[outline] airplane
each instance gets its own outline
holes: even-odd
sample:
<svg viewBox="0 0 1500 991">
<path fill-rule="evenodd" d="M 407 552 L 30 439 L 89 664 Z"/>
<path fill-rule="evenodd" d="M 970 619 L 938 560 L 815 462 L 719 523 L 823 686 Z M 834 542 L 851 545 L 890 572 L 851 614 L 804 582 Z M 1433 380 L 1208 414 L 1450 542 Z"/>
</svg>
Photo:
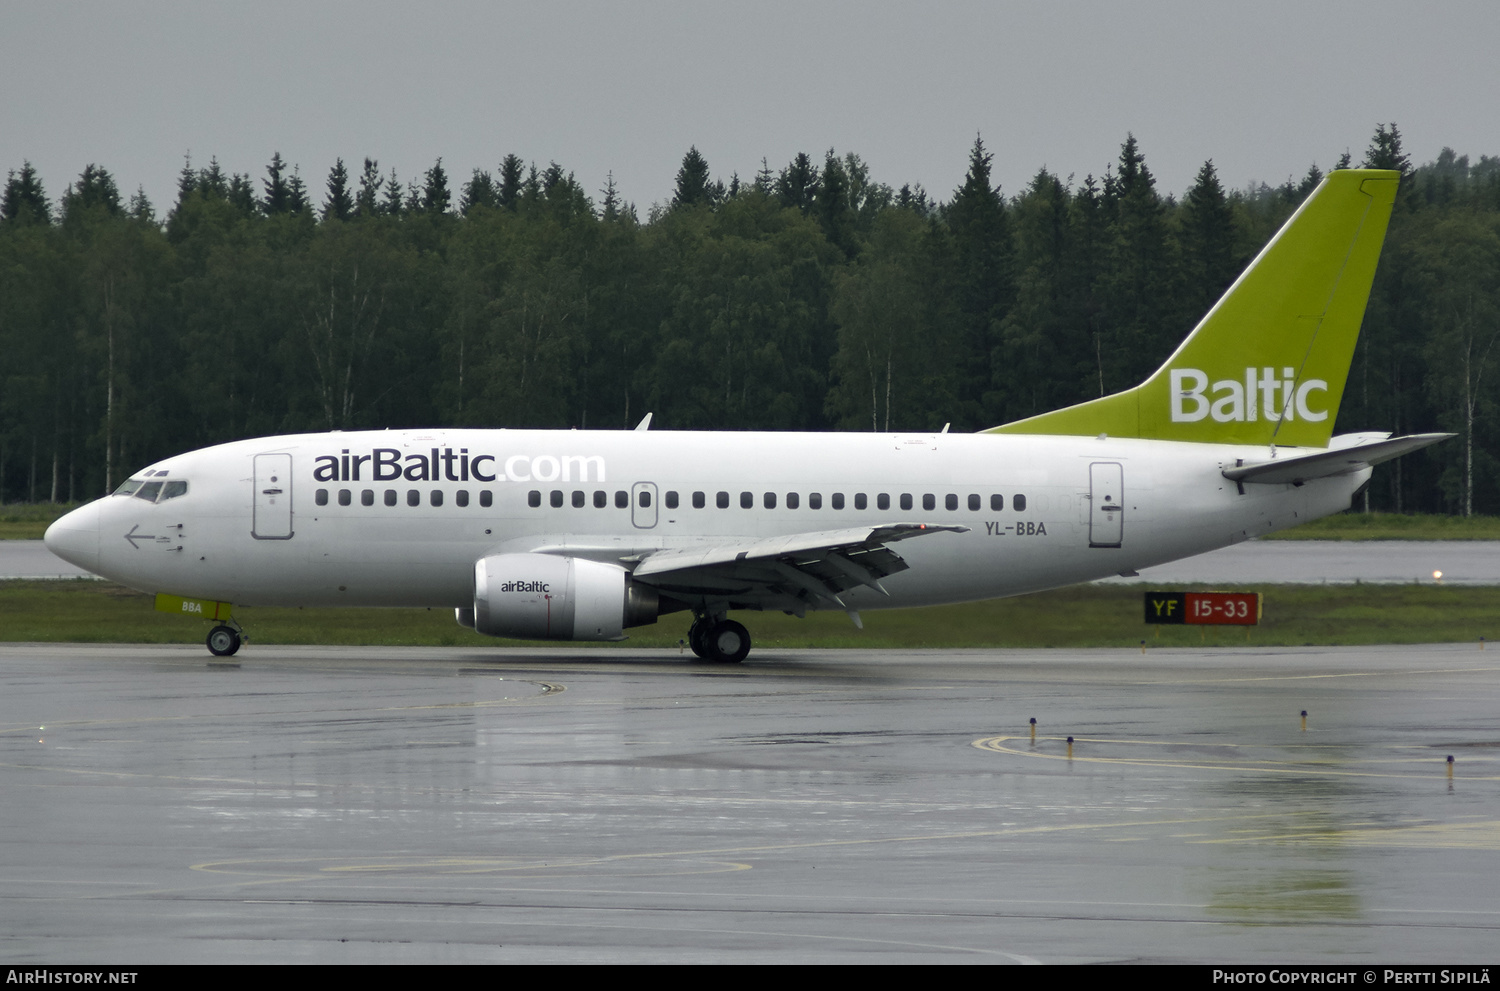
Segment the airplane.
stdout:
<svg viewBox="0 0 1500 991">
<path fill-rule="evenodd" d="M 206 641 L 213 655 L 233 655 L 245 636 L 229 605 L 448 607 L 462 626 L 507 639 L 609 641 L 672 612 L 691 612 L 688 642 L 697 658 L 734 664 L 747 657 L 752 638 L 731 610 L 843 610 L 861 627 L 861 611 L 997 598 L 1130 573 L 1346 510 L 1378 464 L 1453 435 L 1331 434 L 1399 181 L 1396 171 L 1344 170 L 1329 174 L 1163 365 L 1136 388 L 972 434 L 651 431 L 649 414 L 635 430 L 412 429 L 298 434 L 236 441 L 163 459 L 134 474 L 113 493 L 61 517 L 46 531 L 45 544 L 63 559 L 126 586 L 157 594 L 157 608 L 217 620 Z"/>
</svg>

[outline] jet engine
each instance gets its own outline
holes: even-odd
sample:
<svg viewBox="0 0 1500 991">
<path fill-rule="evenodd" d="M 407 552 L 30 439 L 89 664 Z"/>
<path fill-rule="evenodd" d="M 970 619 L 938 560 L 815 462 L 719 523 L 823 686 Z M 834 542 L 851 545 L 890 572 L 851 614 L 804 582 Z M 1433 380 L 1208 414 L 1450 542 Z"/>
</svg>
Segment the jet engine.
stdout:
<svg viewBox="0 0 1500 991">
<path fill-rule="evenodd" d="M 487 635 L 524 639 L 622 640 L 624 628 L 654 623 L 660 611 L 656 590 L 632 581 L 623 567 L 581 558 L 544 554 L 522 553 L 490 555 L 475 564 L 473 610 L 457 610 L 459 622 Z"/>
</svg>

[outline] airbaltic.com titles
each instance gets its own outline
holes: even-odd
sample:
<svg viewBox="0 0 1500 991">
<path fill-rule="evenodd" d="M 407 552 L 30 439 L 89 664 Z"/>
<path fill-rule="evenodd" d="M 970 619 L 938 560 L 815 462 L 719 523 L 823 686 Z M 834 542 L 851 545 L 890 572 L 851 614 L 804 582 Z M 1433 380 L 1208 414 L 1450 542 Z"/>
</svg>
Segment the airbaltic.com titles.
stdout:
<svg viewBox="0 0 1500 991">
<path fill-rule="evenodd" d="M 606 482 L 605 459 L 600 455 L 513 454 L 500 461 L 498 456 L 486 453 L 471 455 L 468 448 L 433 447 L 429 453 L 405 453 L 395 448 L 375 448 L 369 454 L 352 453 L 344 448 L 339 455 L 326 454 L 315 457 L 314 480 L 322 482 L 353 481 L 407 481 L 494 482 Z"/>
</svg>

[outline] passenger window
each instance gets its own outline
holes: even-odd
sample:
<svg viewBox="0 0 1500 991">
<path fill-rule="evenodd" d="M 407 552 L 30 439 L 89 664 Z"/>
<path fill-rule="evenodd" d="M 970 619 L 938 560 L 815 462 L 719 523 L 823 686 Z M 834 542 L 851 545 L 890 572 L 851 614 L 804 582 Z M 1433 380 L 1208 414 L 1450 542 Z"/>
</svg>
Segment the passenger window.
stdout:
<svg viewBox="0 0 1500 991">
<path fill-rule="evenodd" d="M 145 482 L 135 493 L 135 497 L 150 502 L 155 502 L 163 482 L 157 481 Z"/>
<path fill-rule="evenodd" d="M 789 509 L 795 509 L 799 508 L 800 498 L 798 493 L 791 492 L 786 494 L 786 507 Z"/>
<path fill-rule="evenodd" d="M 1025 511 L 1026 507 L 1026 496 L 1023 494 L 1017 494 L 1013 496 L 1013 509 L 1018 512 Z"/>
<path fill-rule="evenodd" d="M 442 506 L 444 501 L 444 494 L 442 490 L 438 489 L 430 490 L 430 505 L 434 507 Z"/>
<path fill-rule="evenodd" d="M 384 495 L 384 504 L 389 507 L 393 507 L 397 505 L 398 497 L 396 490 L 385 490 Z"/>
<path fill-rule="evenodd" d="M 911 510 L 913 503 L 912 496 L 904 492 L 900 497 L 900 506 L 903 511 L 907 511 Z"/>
<path fill-rule="evenodd" d="M 959 507 L 957 494 L 949 494 L 945 496 L 945 508 L 950 511 L 956 511 Z"/>
<path fill-rule="evenodd" d="M 970 494 L 968 497 L 968 509 L 971 511 L 977 511 L 981 510 L 982 505 L 980 496 L 977 494 Z"/>
<path fill-rule="evenodd" d="M 541 505 L 541 494 L 539 490 L 531 490 L 528 495 L 528 504 L 530 508 L 539 508 Z"/>
<path fill-rule="evenodd" d="M 665 505 L 667 509 L 677 509 L 679 505 L 679 497 L 677 491 L 668 491 L 665 495 Z"/>
<path fill-rule="evenodd" d="M 817 510 L 821 509 L 822 498 L 820 493 L 809 493 L 808 506 L 810 510 Z"/>
<path fill-rule="evenodd" d="M 456 505 L 461 508 L 469 506 L 469 493 L 464 488 L 456 491 Z"/>
<path fill-rule="evenodd" d="M 626 491 L 618 490 L 615 494 L 615 504 L 616 508 L 623 509 L 629 508 L 629 495 Z"/>
<path fill-rule="evenodd" d="M 864 493 L 856 493 L 854 500 L 854 505 L 856 510 L 863 510 L 867 509 L 868 503 L 867 495 Z M 837 506 L 834 508 L 842 508 Z"/>
<path fill-rule="evenodd" d="M 720 509 L 725 509 L 729 507 L 730 501 L 730 497 L 728 491 L 719 491 L 716 496 L 716 506 Z"/>
<path fill-rule="evenodd" d="M 923 495 L 922 502 L 924 511 L 931 511 L 935 509 L 936 502 L 934 494 L 928 493 Z"/>
<path fill-rule="evenodd" d="M 375 501 L 373 490 L 364 489 L 361 493 L 361 505 L 367 507 L 373 506 Z"/>
<path fill-rule="evenodd" d="M 421 496 L 419 490 L 413 489 L 408 491 L 407 496 L 407 503 L 409 507 L 418 507 L 421 503 Z"/>
<path fill-rule="evenodd" d="M 754 501 L 753 497 L 753 493 L 746 491 L 741 493 L 740 500 L 741 509 L 749 509 L 753 508 Z"/>
<path fill-rule="evenodd" d="M 882 493 L 877 496 L 877 508 L 880 510 L 890 510 L 890 498 L 888 494 Z"/>
<path fill-rule="evenodd" d="M 162 493 L 158 501 L 161 502 L 183 495 L 187 492 L 188 483 L 184 480 L 173 480 L 167 482 L 163 488 Z"/>
<path fill-rule="evenodd" d="M 992 511 L 999 512 L 1004 510 L 1004 497 L 1000 494 L 992 494 L 990 500 L 990 507 Z"/>
<path fill-rule="evenodd" d="M 608 494 L 603 490 L 596 490 L 593 495 L 593 503 L 594 507 L 600 509 L 607 508 L 608 502 Z"/>
<path fill-rule="evenodd" d="M 765 492 L 763 496 L 764 507 L 767 509 L 775 509 L 777 505 L 777 495 L 773 492 Z"/>
<path fill-rule="evenodd" d="M 561 490 L 552 490 L 550 494 L 550 505 L 554 508 L 561 508 L 564 504 L 564 492 Z"/>
<path fill-rule="evenodd" d="M 586 493 L 582 490 L 573 490 L 571 502 L 574 508 L 584 508 L 586 504 Z"/>
<path fill-rule="evenodd" d="M 482 490 L 480 493 L 480 505 L 483 507 L 491 507 L 493 503 L 493 493 L 489 490 Z"/>
<path fill-rule="evenodd" d="M 352 503 L 352 494 L 350 490 L 346 489 L 340 489 L 338 493 L 338 504 L 341 506 L 350 506 Z"/>
<path fill-rule="evenodd" d="M 650 489 L 642 489 L 639 493 L 638 498 L 638 503 L 640 508 L 650 508 L 652 500 Z"/>
<path fill-rule="evenodd" d="M 328 503 L 328 490 L 321 488 L 316 490 L 315 495 L 315 504 L 318 506 L 326 506 Z"/>
<path fill-rule="evenodd" d="M 706 505 L 706 497 L 704 492 L 700 491 L 695 491 L 692 496 L 692 506 L 696 509 L 703 509 Z"/>
</svg>

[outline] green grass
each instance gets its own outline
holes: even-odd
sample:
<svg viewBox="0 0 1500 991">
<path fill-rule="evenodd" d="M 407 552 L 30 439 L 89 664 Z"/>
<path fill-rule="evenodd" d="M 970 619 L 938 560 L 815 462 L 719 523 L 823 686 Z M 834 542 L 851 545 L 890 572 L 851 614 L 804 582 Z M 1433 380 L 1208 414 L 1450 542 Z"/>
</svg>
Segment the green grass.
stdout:
<svg viewBox="0 0 1500 991">
<path fill-rule="evenodd" d="M 1051 647 L 1067 648 L 1136 646 L 1144 639 L 1149 646 L 1275 646 L 1478 641 L 1500 637 L 1500 587 L 1412 585 L 1267 586 L 1263 622 L 1257 627 L 1148 627 L 1143 623 L 1142 586 L 1083 586 L 985 603 L 864 613 L 865 630 L 857 631 L 843 613 L 817 613 L 802 621 L 781 614 L 735 613 L 750 629 L 758 648 L 790 647 L 881 648 Z M 151 597 L 107 583 L 83 580 L 67 582 L 0 582 L 0 641 L 200 643 L 211 624 L 155 611 Z M 234 613 L 256 644 L 454 645 L 493 646 L 515 643 L 481 636 L 457 626 L 449 609 L 314 609 L 246 607 Z M 658 624 L 633 630 L 625 646 L 674 648 L 687 631 L 687 613 L 666 615 Z"/>
<path fill-rule="evenodd" d="M 0 540 L 7 539 L 33 540 L 41 539 L 47 527 L 56 519 L 80 504 L 26 503 L 0 504 Z"/>
<path fill-rule="evenodd" d="M 1467 517 L 1430 514 L 1359 513 L 1351 511 L 1323 518 L 1288 530 L 1277 532 L 1261 539 L 1284 540 L 1500 540 L 1500 517 L 1492 516 Z"/>
</svg>

